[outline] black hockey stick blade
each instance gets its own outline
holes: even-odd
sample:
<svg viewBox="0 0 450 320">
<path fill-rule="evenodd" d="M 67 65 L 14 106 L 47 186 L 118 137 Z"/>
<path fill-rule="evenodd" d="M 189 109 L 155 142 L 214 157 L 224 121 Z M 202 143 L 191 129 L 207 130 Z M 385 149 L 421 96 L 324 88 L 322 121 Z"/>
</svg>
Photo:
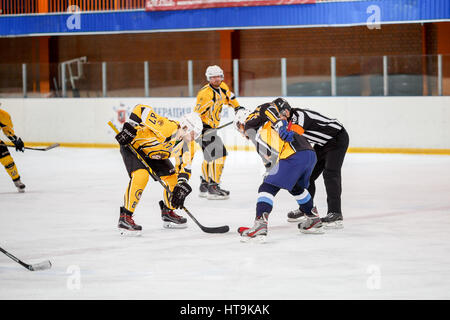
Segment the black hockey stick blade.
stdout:
<svg viewBox="0 0 450 320">
<path fill-rule="evenodd" d="M 200 224 L 197 220 L 189 211 L 189 210 L 184 207 L 182 208 L 190 217 L 200 228 L 203 232 L 208 233 L 227 233 L 229 230 L 229 226 L 225 225 L 226 226 L 212 227 L 206 227 Z"/>
<path fill-rule="evenodd" d="M 218 234 L 227 233 L 229 230 L 229 226 L 225 225 L 225 226 L 214 227 L 210 227 L 200 226 L 199 224 L 200 229 L 206 233 L 220 233 Z"/>
</svg>

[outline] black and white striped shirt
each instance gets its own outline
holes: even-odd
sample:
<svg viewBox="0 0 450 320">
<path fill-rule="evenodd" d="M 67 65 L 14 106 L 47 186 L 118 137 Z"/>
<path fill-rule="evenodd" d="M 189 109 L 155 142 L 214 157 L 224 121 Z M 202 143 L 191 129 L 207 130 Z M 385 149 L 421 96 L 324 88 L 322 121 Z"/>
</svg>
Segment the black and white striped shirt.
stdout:
<svg viewBox="0 0 450 320">
<path fill-rule="evenodd" d="M 327 142 L 335 137 L 340 133 L 343 128 L 343 126 L 338 120 L 329 118 L 324 116 L 317 112 L 308 109 L 292 108 L 292 114 L 291 119 L 292 123 L 300 125 L 304 130 L 303 136 L 311 143 L 317 144 L 321 146 L 325 145 Z"/>
</svg>

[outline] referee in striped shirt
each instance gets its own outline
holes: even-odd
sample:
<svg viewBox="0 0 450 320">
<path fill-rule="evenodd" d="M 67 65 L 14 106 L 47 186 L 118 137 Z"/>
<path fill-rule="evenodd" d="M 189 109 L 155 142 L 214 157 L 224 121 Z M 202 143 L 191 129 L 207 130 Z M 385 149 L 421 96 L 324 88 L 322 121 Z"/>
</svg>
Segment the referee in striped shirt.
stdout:
<svg viewBox="0 0 450 320">
<path fill-rule="evenodd" d="M 278 108 L 281 115 L 291 123 L 291 130 L 303 135 L 314 147 L 317 157 L 317 162 L 310 177 L 310 186 L 307 188 L 313 199 L 316 192 L 315 181 L 322 173 L 327 195 L 327 202 L 328 206 L 327 215 L 321 219 L 325 226 L 329 228 L 343 228 L 343 219 L 341 207 L 341 195 L 342 191 L 341 176 L 341 170 L 346 152 L 349 144 L 349 137 L 347 132 L 341 123 L 335 119 L 331 119 L 316 112 L 308 109 L 292 108 L 286 100 L 282 98 L 277 98 L 273 102 Z M 288 221 L 297 221 L 303 218 L 304 214 L 298 209 L 288 213 Z"/>
</svg>

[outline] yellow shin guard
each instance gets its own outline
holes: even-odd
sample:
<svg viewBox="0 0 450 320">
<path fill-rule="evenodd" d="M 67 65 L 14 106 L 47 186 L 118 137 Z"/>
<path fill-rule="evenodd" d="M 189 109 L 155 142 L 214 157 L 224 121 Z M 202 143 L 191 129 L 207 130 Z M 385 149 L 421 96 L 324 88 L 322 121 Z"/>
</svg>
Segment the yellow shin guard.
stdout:
<svg viewBox="0 0 450 320">
<path fill-rule="evenodd" d="M 162 178 L 160 179 L 163 180 L 165 184 L 169 187 L 170 191 L 173 191 L 173 189 L 177 183 L 177 176 L 176 174 L 172 174 L 174 175 L 160 177 Z M 167 191 L 165 189 L 163 192 L 164 203 L 169 209 L 173 210 L 175 209 L 170 203 L 169 199 L 169 195 Z"/>
<path fill-rule="evenodd" d="M 209 164 L 205 159 L 202 163 L 202 168 L 201 166 L 202 171 L 202 175 L 204 180 L 209 181 Z"/>
<path fill-rule="evenodd" d="M 226 157 L 222 157 L 222 158 L 217 159 L 209 163 L 209 180 L 211 183 L 211 180 L 219 184 L 220 184 L 222 172 L 223 172 L 224 164 Z"/>
<path fill-rule="evenodd" d="M 134 212 L 138 203 L 139 203 L 142 193 L 146 186 L 148 182 L 149 178 L 149 174 L 147 170 L 139 169 L 131 173 L 131 178 L 124 196 L 124 208 L 130 211 L 130 212 Z"/>
<path fill-rule="evenodd" d="M 0 162 L 5 168 L 8 174 L 14 182 L 20 178 L 17 168 L 11 155 L 7 155 L 1 158 L 0 157 Z"/>
</svg>

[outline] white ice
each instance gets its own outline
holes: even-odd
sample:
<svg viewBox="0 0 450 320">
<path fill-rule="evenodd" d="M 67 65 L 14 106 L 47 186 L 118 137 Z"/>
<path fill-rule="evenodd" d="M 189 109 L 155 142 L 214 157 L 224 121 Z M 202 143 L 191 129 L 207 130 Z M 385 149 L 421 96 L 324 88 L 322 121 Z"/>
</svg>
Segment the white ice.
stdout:
<svg viewBox="0 0 450 320">
<path fill-rule="evenodd" d="M 240 226 L 252 226 L 254 217 L 257 188 L 261 182 L 262 164 L 254 152 L 230 152 L 223 175 L 222 187 L 231 191 L 231 198 L 222 202 L 198 198 L 201 153 L 196 154 L 191 182 L 194 190 L 185 205 L 204 226 L 230 225 L 230 232 L 226 234 L 205 234 L 188 217 L 188 228 L 183 230 L 163 230 L 158 203 L 162 194 L 160 184 L 150 181 L 135 214 L 135 221 L 143 226 L 143 235 L 138 238 L 124 238 L 119 235 L 116 228 L 119 212 L 128 179 L 118 149 L 90 149 L 59 148 L 44 152 L 27 150 L 24 154 L 12 152 L 27 191 L 19 194 L 4 170 L 0 168 L 0 246 L 30 264 L 50 259 L 54 267 L 48 271 L 30 272 L 0 253 L 0 299 L 450 299 L 450 156 L 432 155 L 348 154 L 343 167 L 343 197 L 344 229 L 328 231 L 322 235 L 299 234 L 296 223 L 287 223 L 286 213 L 297 205 L 285 190 L 277 195 L 269 223 L 269 235 L 266 244 L 240 243 L 236 229 Z M 323 181 L 318 179 L 316 201 L 321 215 L 326 214 L 326 200 Z"/>
</svg>

